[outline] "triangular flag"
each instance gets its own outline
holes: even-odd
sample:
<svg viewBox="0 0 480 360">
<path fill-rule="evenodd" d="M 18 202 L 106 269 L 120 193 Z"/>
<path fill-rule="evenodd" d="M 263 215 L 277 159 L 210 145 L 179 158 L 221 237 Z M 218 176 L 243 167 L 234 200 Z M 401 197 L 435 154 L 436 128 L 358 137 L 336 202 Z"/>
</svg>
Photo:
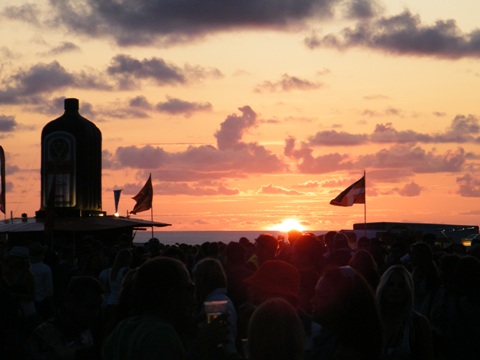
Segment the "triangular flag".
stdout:
<svg viewBox="0 0 480 360">
<path fill-rule="evenodd" d="M 116 189 L 118 190 L 113 190 L 114 194 L 115 211 L 116 215 L 118 212 L 118 208 L 120 197 L 120 196 L 122 189 Z"/>
<path fill-rule="evenodd" d="M 143 187 L 140 191 L 136 196 L 132 198 L 137 202 L 134 208 L 130 213 L 133 214 L 151 209 L 152 205 L 153 195 L 153 190 L 151 178 L 151 174 Z"/>
<path fill-rule="evenodd" d="M 365 204 L 365 175 L 362 178 L 351 185 L 343 191 L 334 199 L 330 201 L 330 205 L 343 206 L 351 206 L 356 203 L 361 204 Z"/>
</svg>

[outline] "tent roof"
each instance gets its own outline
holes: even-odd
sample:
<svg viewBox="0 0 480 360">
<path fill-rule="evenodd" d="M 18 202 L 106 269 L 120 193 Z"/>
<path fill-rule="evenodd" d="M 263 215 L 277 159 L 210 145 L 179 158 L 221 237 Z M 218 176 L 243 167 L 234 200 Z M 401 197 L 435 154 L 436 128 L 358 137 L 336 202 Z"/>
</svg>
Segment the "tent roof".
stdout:
<svg viewBox="0 0 480 360">
<path fill-rule="evenodd" d="M 152 227 L 150 226 L 161 227 L 171 226 L 171 224 L 159 222 L 154 222 L 145 220 L 111 216 L 91 216 L 93 217 L 73 218 L 55 218 L 54 230 L 59 231 L 70 231 L 74 232 L 91 231 L 125 228 Z M 44 223 L 45 219 L 30 219 L 25 222 L 21 221 L 17 222 L 12 222 L 8 220 L 0 223 L 0 233 L 10 233 L 14 232 L 18 233 L 25 232 L 40 232 L 44 231 Z"/>
</svg>

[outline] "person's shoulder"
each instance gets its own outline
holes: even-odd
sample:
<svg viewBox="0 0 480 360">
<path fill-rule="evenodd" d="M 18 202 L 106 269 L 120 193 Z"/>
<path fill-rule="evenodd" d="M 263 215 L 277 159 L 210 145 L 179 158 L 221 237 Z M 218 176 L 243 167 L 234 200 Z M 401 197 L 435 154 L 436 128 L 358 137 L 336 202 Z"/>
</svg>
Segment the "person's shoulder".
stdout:
<svg viewBox="0 0 480 360">
<path fill-rule="evenodd" d="M 424 315 L 416 311 L 413 311 L 412 313 L 412 317 L 414 324 L 416 323 L 417 325 L 426 324 L 427 324 L 428 326 L 429 322 L 428 318 Z"/>
<path fill-rule="evenodd" d="M 166 322 L 154 317 L 144 316 L 146 317 L 138 317 L 130 318 L 130 324 L 136 324 L 137 326 L 145 331 L 150 331 L 168 333 L 172 332 L 176 333 L 174 327 Z"/>
<path fill-rule="evenodd" d="M 417 337 L 419 336 L 423 338 L 427 335 L 430 335 L 431 331 L 430 323 L 427 317 L 420 313 L 416 311 L 413 311 L 412 315 L 412 319 L 414 336 Z"/>
<path fill-rule="evenodd" d="M 111 270 L 111 268 L 106 268 L 100 272 L 98 276 L 100 280 L 101 279 L 104 279 L 109 277 L 109 274 Z"/>
</svg>

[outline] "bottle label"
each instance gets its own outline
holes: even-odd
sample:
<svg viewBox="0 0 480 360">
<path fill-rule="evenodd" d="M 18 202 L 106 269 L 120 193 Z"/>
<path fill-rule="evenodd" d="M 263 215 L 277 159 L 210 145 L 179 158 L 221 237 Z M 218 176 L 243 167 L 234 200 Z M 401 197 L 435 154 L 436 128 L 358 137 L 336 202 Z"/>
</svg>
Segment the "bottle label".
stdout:
<svg viewBox="0 0 480 360">
<path fill-rule="evenodd" d="M 72 134 L 61 131 L 57 131 L 49 134 L 45 137 L 43 146 L 45 150 L 43 159 L 45 174 L 43 192 L 43 206 L 53 205 L 56 207 L 74 207 L 76 203 L 76 139 Z M 50 200 L 54 204 L 47 204 Z"/>
</svg>

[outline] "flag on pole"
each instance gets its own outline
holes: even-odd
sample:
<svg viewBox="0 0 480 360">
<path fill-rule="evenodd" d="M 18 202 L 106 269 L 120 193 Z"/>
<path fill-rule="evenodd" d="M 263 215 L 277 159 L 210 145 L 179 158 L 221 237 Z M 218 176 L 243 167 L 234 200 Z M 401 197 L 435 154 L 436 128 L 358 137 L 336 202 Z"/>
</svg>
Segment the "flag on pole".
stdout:
<svg viewBox="0 0 480 360">
<path fill-rule="evenodd" d="M 140 191 L 136 196 L 132 198 L 137 202 L 134 208 L 130 213 L 133 214 L 151 209 L 152 205 L 153 195 L 153 189 L 151 179 L 151 174 L 143 187 Z"/>
<path fill-rule="evenodd" d="M 120 198 L 120 196 L 122 189 L 116 189 L 118 190 L 113 190 L 114 194 L 115 211 L 115 214 L 119 213 L 118 212 L 118 206 Z"/>
<path fill-rule="evenodd" d="M 361 204 L 365 204 L 365 174 L 362 178 L 351 185 L 343 191 L 334 199 L 330 201 L 330 205 L 343 206 L 351 206 L 356 203 Z"/>
<path fill-rule="evenodd" d="M 6 214 L 6 196 L 5 185 L 6 187 L 5 178 L 5 156 L 4 152 L 3 147 L 0 146 L 0 211 Z"/>
</svg>

